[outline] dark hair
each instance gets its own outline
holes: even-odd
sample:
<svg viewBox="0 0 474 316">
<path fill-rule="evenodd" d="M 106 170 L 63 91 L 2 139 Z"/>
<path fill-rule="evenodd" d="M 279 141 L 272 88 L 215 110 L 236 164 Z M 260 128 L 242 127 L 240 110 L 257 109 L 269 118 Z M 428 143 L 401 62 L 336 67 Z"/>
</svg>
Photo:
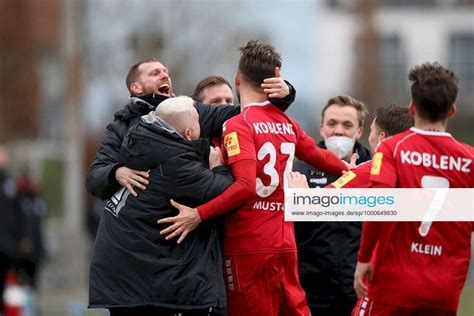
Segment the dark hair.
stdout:
<svg viewBox="0 0 474 316">
<path fill-rule="evenodd" d="M 432 63 L 426 63 L 418 65 L 411 69 L 408 76 L 409 80 L 413 82 L 411 88 L 412 99 L 419 117 L 432 123 L 446 119 L 448 113 L 455 101 L 458 94 L 458 79 L 453 72 L 445 68 L 437 62 Z"/>
<path fill-rule="evenodd" d="M 393 104 L 378 107 L 375 111 L 375 123 L 380 130 L 384 132 L 387 136 L 391 136 L 405 131 L 414 126 L 414 121 L 412 115 L 410 115 L 408 108 L 404 107 L 397 106 Z"/>
<path fill-rule="evenodd" d="M 132 94 L 131 87 L 130 87 L 133 82 L 135 82 L 140 75 L 139 66 L 142 64 L 152 62 L 157 62 L 159 61 L 155 58 L 151 57 L 144 59 L 131 66 L 126 77 L 126 84 L 128 91 L 129 89 L 130 94 Z"/>
<path fill-rule="evenodd" d="M 222 85 L 224 84 L 228 86 L 232 90 L 231 86 L 227 80 L 221 76 L 216 75 L 212 75 L 205 78 L 198 83 L 191 97 L 196 101 L 201 103 L 203 101 L 203 97 L 202 93 L 206 88 L 218 85 Z"/>
<path fill-rule="evenodd" d="M 326 104 L 321 113 L 322 121 L 324 121 L 325 112 L 331 105 L 336 104 L 343 107 L 346 106 L 350 106 L 356 109 L 358 114 L 358 122 L 360 127 L 363 127 L 365 120 L 366 115 L 368 114 L 368 110 L 363 102 L 359 101 L 354 98 L 350 96 L 337 96 L 329 99 Z"/>
<path fill-rule="evenodd" d="M 282 62 L 280 54 L 275 49 L 272 45 L 259 42 L 255 40 L 251 40 L 245 45 L 239 48 L 241 55 L 239 63 L 238 70 L 248 83 L 255 87 L 259 87 L 265 78 L 275 77 L 275 67 L 281 67 Z"/>
</svg>

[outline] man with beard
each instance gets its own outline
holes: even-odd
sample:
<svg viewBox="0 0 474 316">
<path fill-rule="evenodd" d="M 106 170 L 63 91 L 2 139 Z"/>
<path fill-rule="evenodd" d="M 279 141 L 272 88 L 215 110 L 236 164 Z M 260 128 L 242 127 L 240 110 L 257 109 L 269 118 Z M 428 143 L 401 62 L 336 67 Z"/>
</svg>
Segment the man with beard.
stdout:
<svg viewBox="0 0 474 316">
<path fill-rule="evenodd" d="M 129 128 L 130 121 L 134 118 L 147 114 L 163 101 L 173 96 L 173 90 L 172 81 L 167 68 L 155 58 L 148 58 L 137 63 L 131 67 L 126 78 L 126 84 L 131 96 L 130 101 L 123 109 L 115 113 L 113 122 L 107 126 L 101 145 L 87 175 L 86 182 L 87 191 L 93 195 L 104 200 L 109 198 L 123 186 L 133 195 L 137 196 L 136 188 L 144 191 L 149 181 L 147 172 L 127 168 L 120 161 L 120 148 L 125 135 Z M 195 103 L 194 105 L 199 114 L 202 138 L 208 138 L 220 136 L 223 123 L 228 119 L 238 114 L 241 109 L 237 106 L 211 106 L 199 103 Z M 276 78 L 276 83 L 265 89 L 266 93 L 281 99 L 270 99 L 284 111 L 294 100 L 295 92 L 290 83 L 285 84 L 282 78 Z"/>
</svg>

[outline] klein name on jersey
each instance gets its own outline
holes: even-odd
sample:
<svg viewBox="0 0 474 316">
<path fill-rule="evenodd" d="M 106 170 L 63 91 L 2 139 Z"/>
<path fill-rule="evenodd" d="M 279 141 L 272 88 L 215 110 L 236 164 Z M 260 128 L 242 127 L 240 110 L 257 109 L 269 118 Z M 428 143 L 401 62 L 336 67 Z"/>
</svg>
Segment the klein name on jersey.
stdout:
<svg viewBox="0 0 474 316">
<path fill-rule="evenodd" d="M 411 252 L 416 253 L 437 256 L 441 256 L 442 252 L 442 246 L 438 245 L 433 245 L 417 243 L 418 242 L 412 242 L 411 247 Z"/>
<path fill-rule="evenodd" d="M 253 123 L 253 126 L 255 130 L 256 134 L 269 134 L 267 133 L 274 134 L 295 135 L 295 133 L 293 129 L 293 125 L 289 123 L 284 123 L 262 122 L 256 122 L 258 123 Z"/>
<path fill-rule="evenodd" d="M 272 202 L 260 200 L 259 200 L 254 203 L 253 208 L 255 210 L 274 211 L 284 211 L 284 203 L 278 202 Z"/>
<path fill-rule="evenodd" d="M 414 151 L 407 151 L 401 150 L 401 163 L 406 164 L 410 164 L 416 166 L 424 165 L 422 166 L 436 169 L 447 170 L 455 170 L 466 173 L 470 172 L 470 167 L 472 163 L 472 159 L 468 158 L 460 157 L 455 157 L 444 155 L 439 156 L 434 154 L 426 153 L 421 153 Z"/>
</svg>

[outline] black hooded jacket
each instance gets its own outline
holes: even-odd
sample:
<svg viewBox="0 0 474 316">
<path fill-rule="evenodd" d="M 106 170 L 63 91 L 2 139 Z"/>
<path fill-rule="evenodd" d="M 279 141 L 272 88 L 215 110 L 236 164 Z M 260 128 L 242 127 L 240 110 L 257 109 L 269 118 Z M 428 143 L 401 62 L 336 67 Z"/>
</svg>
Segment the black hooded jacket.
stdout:
<svg viewBox="0 0 474 316">
<path fill-rule="evenodd" d="M 356 264 L 362 226 L 360 222 L 295 222 L 295 234 L 298 251 L 299 271 L 301 284 L 306 293 L 308 304 L 313 308 L 320 306 L 325 308 L 329 305 L 336 304 L 338 300 L 350 297 L 357 299 L 353 287 L 353 278 Z M 306 175 L 310 188 L 323 187 L 335 181 L 338 177 L 324 173 L 301 161 L 297 161 L 292 169 Z M 361 163 L 371 159 L 370 151 L 356 141 L 353 153 L 358 153 L 359 157 L 356 163 Z M 317 146 L 326 148 L 322 140 Z"/>
<path fill-rule="evenodd" d="M 131 127 L 121 147 L 121 161 L 128 167 L 140 170 L 150 170 L 150 183 L 145 191 L 137 190 L 138 196 L 134 197 L 123 188 L 108 201 L 99 226 L 93 252 L 90 273 L 90 283 L 89 296 L 90 307 L 123 307 L 158 306 L 179 309 L 196 309 L 225 306 L 225 291 L 222 273 L 222 261 L 216 226 L 213 221 L 203 222 L 177 246 L 176 239 L 167 241 L 158 233 L 166 226 L 157 224 L 157 220 L 178 214 L 169 202 L 171 198 L 185 205 L 197 206 L 219 195 L 233 182 L 229 168 L 219 167 L 210 170 L 201 151 L 201 141 L 195 142 L 186 141 L 168 124 L 151 113 L 147 116 L 132 120 Z"/>
<path fill-rule="evenodd" d="M 120 149 L 124 138 L 129 128 L 131 121 L 154 110 L 159 103 L 167 98 L 160 96 L 162 98 L 148 99 L 147 100 L 155 103 L 155 106 L 139 98 L 133 96 L 125 108 L 115 113 L 114 117 L 114 121 L 107 126 L 102 142 L 99 149 L 86 177 L 86 188 L 88 192 L 99 198 L 104 200 L 109 198 L 122 187 L 115 178 L 115 170 L 124 165 L 120 160 Z M 214 106 L 195 103 L 195 108 L 198 110 L 201 129 L 201 137 L 208 138 L 221 135 L 222 124 L 228 119 L 236 115 L 240 112 L 240 107 L 223 105 L 218 106 Z"/>
<path fill-rule="evenodd" d="M 124 164 L 120 160 L 120 148 L 123 140 L 129 128 L 130 122 L 133 119 L 147 114 L 156 108 L 160 103 L 168 98 L 161 95 L 154 94 L 138 97 L 131 97 L 129 103 L 121 110 L 115 113 L 114 117 L 114 121 L 107 126 L 99 149 L 86 177 L 86 188 L 89 193 L 103 200 L 110 198 L 121 186 L 115 178 L 115 171 Z M 224 105 L 209 105 L 196 102 L 194 105 L 198 112 L 201 131 L 201 138 L 213 138 L 221 136 L 223 123 L 230 118 L 240 113 L 240 106 Z M 289 82 L 285 81 L 290 89 L 290 93 L 285 99 L 269 99 L 272 103 L 284 111 L 292 104 L 295 99 L 296 92 L 293 86 Z"/>
</svg>

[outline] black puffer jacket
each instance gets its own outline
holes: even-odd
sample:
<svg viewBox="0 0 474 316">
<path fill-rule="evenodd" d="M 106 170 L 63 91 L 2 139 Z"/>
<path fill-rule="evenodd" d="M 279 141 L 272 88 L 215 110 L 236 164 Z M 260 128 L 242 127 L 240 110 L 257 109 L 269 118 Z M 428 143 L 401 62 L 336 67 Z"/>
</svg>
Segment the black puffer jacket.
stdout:
<svg viewBox="0 0 474 316">
<path fill-rule="evenodd" d="M 190 142 L 185 140 L 165 122 L 158 119 L 151 113 L 148 122 L 133 123 L 122 145 L 121 158 L 125 165 L 131 168 L 142 170 L 150 170 L 150 183 L 145 191 L 138 190 L 138 197 L 133 197 L 123 188 L 108 201 L 99 226 L 93 252 L 90 273 L 90 307 L 122 307 L 155 306 L 184 309 L 191 309 L 225 306 L 225 291 L 222 273 L 222 261 L 216 226 L 212 221 L 203 222 L 178 246 L 175 239 L 167 242 L 158 232 L 166 227 L 157 224 L 157 220 L 178 214 L 169 203 L 171 198 L 186 205 L 197 206 L 215 197 L 224 191 L 233 181 L 229 169 L 224 167 L 208 168 L 200 150 L 201 142 Z"/>
<path fill-rule="evenodd" d="M 153 105 L 137 97 L 132 97 L 125 108 L 115 113 L 114 117 L 114 121 L 107 126 L 101 145 L 91 166 L 87 175 L 86 182 L 86 187 L 87 191 L 97 197 L 105 200 L 111 197 L 121 187 L 115 178 L 115 170 L 124 164 L 120 162 L 120 149 L 125 135 L 128 131 L 131 120 L 146 114 L 155 109 L 157 105 L 166 98 L 164 97 L 146 100 L 155 104 Z M 201 137 L 205 138 L 221 136 L 222 125 L 226 120 L 240 113 L 240 108 L 237 106 L 229 106 L 225 105 L 217 106 L 213 106 L 195 103 L 195 106 L 199 114 L 201 130 Z"/>
<path fill-rule="evenodd" d="M 131 97 L 130 102 L 121 110 L 115 113 L 114 117 L 114 121 L 107 126 L 99 149 L 86 177 L 86 188 L 89 193 L 103 200 L 110 198 L 121 187 L 115 178 L 115 172 L 119 167 L 123 165 L 120 161 L 120 147 L 132 119 L 145 115 L 156 108 L 167 97 L 159 95 L 148 95 L 139 97 Z M 213 105 L 201 104 L 196 102 L 195 107 L 199 114 L 199 119 L 201 130 L 201 138 L 213 138 L 221 136 L 223 123 L 230 118 L 240 113 L 240 106 L 220 105 Z M 284 111 L 292 104 L 295 99 L 296 93 L 295 89 L 289 82 L 285 81 L 290 89 L 290 93 L 285 99 L 269 99 L 272 103 Z"/>
<path fill-rule="evenodd" d="M 357 260 L 357 253 L 360 241 L 361 227 L 361 222 L 295 222 L 295 233 L 298 250 L 299 269 L 301 285 L 305 289 L 308 303 L 313 308 L 320 306 L 325 307 L 348 297 L 357 298 L 353 288 L 353 277 Z M 301 161 L 297 161 L 292 169 L 306 175 L 310 188 L 323 187 L 335 181 L 338 177 L 324 173 Z M 371 159 L 370 152 L 357 141 L 353 150 L 359 154 L 358 164 Z M 319 142 L 318 147 L 325 148 L 324 142 Z"/>
</svg>

